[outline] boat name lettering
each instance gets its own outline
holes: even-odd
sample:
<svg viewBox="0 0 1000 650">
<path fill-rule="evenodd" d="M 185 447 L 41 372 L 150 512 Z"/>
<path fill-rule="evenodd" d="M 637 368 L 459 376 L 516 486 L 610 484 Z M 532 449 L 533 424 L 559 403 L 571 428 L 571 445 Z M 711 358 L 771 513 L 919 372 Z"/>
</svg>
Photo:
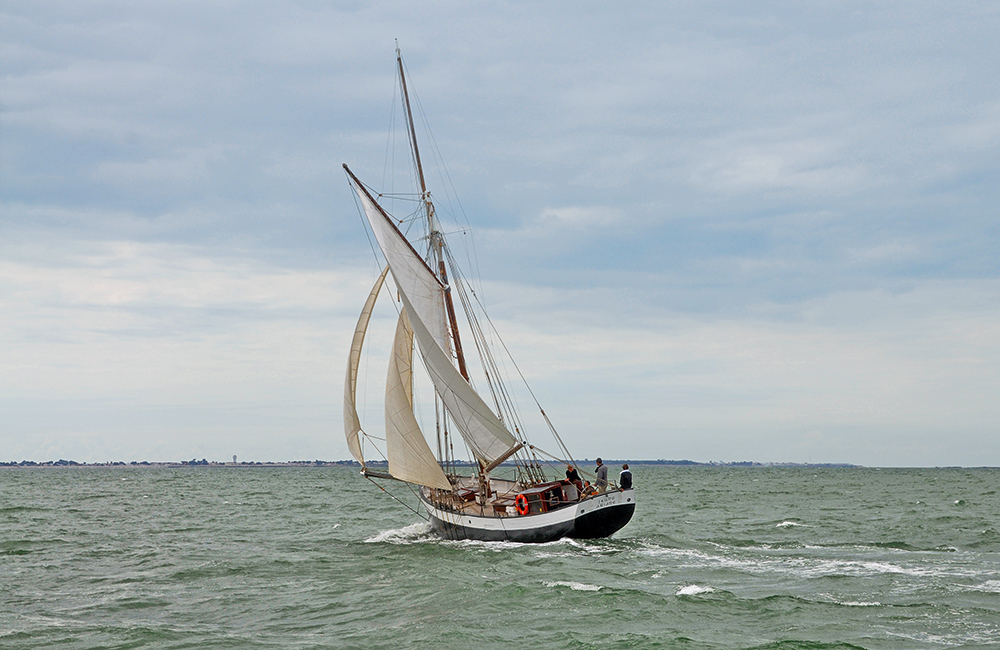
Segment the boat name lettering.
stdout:
<svg viewBox="0 0 1000 650">
<path fill-rule="evenodd" d="M 608 495 L 597 498 L 594 504 L 595 508 L 601 508 L 609 506 L 614 504 L 615 500 L 614 496 Z"/>
</svg>

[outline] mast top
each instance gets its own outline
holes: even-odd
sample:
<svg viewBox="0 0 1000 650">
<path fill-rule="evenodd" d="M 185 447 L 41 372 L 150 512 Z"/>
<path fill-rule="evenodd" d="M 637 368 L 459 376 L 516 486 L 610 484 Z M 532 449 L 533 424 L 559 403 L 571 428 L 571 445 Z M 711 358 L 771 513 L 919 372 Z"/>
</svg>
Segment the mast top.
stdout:
<svg viewBox="0 0 1000 650">
<path fill-rule="evenodd" d="M 429 204 L 426 185 L 416 137 L 413 116 L 410 103 L 401 54 L 397 40 L 397 63 L 402 93 L 402 97 L 407 120 L 410 143 L 419 180 L 421 192 L 424 199 L 425 203 Z"/>
</svg>

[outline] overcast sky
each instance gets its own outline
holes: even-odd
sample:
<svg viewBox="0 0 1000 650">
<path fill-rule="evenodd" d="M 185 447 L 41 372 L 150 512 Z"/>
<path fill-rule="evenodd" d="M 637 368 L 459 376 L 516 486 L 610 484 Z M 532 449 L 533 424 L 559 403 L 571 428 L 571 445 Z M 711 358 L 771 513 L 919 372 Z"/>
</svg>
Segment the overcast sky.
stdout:
<svg viewBox="0 0 1000 650">
<path fill-rule="evenodd" d="M 345 162 L 370 185 L 387 189 L 391 126 L 400 122 L 393 60 L 398 38 L 412 85 L 451 180 L 431 171 L 429 181 L 446 225 L 470 251 L 493 319 L 547 412 L 577 457 L 839 462 L 884 466 L 1000 465 L 1000 6 L 993 2 L 631 3 L 389 2 L 7 2 L 0 12 L 0 460 L 271 460 L 348 458 L 341 415 L 342 377 L 353 326 L 378 268 L 340 165 Z M 377 434 L 382 365 L 364 393 L 367 428 Z M 391 336 L 392 313 L 382 313 L 372 333 Z"/>
</svg>

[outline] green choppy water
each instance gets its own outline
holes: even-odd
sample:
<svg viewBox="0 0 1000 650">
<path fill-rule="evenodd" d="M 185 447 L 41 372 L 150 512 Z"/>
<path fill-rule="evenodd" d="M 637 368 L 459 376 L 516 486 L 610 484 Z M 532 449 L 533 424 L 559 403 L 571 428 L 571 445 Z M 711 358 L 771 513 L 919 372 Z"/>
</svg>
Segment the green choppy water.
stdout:
<svg viewBox="0 0 1000 650">
<path fill-rule="evenodd" d="M 420 521 L 357 474 L 345 468 L 199 468 L 195 469 L 63 468 L 0 469 L 0 647 L 5 648 L 511 648 L 767 648 L 772 649 L 1000 647 L 1000 469 L 836 469 L 682 468 L 634 466 L 638 505 L 634 520 L 613 539 L 533 545 L 440 541 Z"/>
</svg>

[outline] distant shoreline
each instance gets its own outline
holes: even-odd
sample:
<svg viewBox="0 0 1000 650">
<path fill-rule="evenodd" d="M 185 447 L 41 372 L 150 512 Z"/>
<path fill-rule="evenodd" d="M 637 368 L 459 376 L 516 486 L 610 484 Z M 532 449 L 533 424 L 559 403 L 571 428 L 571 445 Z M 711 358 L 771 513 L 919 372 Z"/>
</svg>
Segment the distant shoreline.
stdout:
<svg viewBox="0 0 1000 650">
<path fill-rule="evenodd" d="M 360 469 L 361 465 L 353 460 L 340 460 L 332 461 L 320 460 L 284 461 L 253 461 L 227 462 L 202 460 L 153 462 L 147 461 L 116 461 L 89 463 L 61 459 L 57 461 L 25 461 L 0 462 L 0 468 L 24 469 L 37 468 L 198 468 L 300 468 L 343 467 Z M 760 468 L 818 469 L 833 468 L 882 469 L 1000 469 L 995 466 L 868 466 L 844 463 L 810 463 L 745 461 L 723 462 L 704 462 L 684 460 L 647 459 L 643 460 L 623 459 L 606 459 L 605 464 L 612 468 L 627 463 L 634 466 L 649 466 L 709 468 Z M 387 461 L 368 461 L 367 466 L 374 468 L 387 468 Z M 454 461 L 453 466 L 462 468 L 475 467 L 474 463 L 467 461 Z M 594 465 L 594 461 L 589 458 L 576 461 L 578 466 Z M 504 463 L 499 467 L 514 467 L 514 463 Z"/>
<path fill-rule="evenodd" d="M 217 468 L 291 467 L 362 467 L 359 463 L 353 460 L 328 461 L 324 460 L 308 460 L 279 462 L 273 461 L 251 461 L 227 462 L 202 460 L 153 462 L 147 461 L 112 461 L 97 463 L 88 463 L 61 459 L 57 461 L 47 461 L 39 462 L 26 460 L 20 461 L 0 462 L 0 467 L 28 468 L 33 467 L 78 467 L 82 468 L 99 467 L 178 468 L 212 467 Z M 859 468 L 865 466 L 843 463 L 803 463 L 740 461 L 730 462 L 702 462 L 687 460 L 658 460 L 608 459 L 605 464 L 612 466 L 627 463 L 638 466 L 707 467 L 755 467 L 766 468 L 771 467 L 834 468 Z M 456 461 L 452 464 L 457 467 L 475 467 L 474 463 L 467 461 Z M 368 467 L 387 467 L 386 461 L 368 461 Z M 577 460 L 577 465 L 590 465 L 595 463 L 590 459 Z M 513 463 L 505 463 L 501 466 L 513 466 Z"/>
</svg>

